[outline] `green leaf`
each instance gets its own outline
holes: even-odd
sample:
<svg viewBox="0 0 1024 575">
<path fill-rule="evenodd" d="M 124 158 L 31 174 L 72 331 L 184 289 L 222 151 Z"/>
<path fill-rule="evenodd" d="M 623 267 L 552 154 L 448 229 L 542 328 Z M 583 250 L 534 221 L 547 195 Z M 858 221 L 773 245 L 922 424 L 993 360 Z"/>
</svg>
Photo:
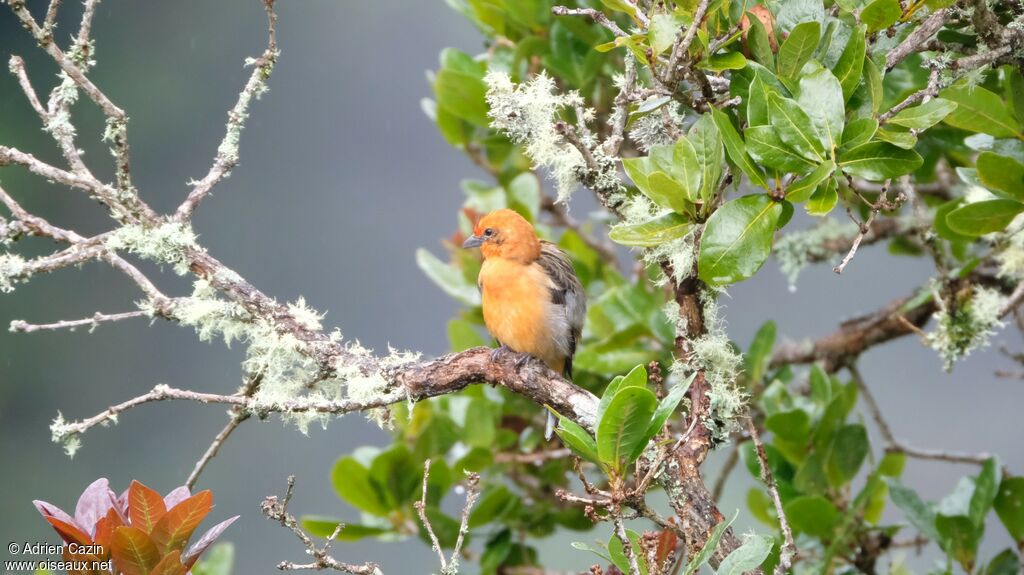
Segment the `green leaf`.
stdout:
<svg viewBox="0 0 1024 575">
<path fill-rule="evenodd" d="M 875 32 L 887 28 L 895 23 L 902 16 L 903 11 L 898 0 L 875 0 L 864 7 L 860 14 L 861 22 L 867 26 L 868 32 Z"/>
<path fill-rule="evenodd" d="M 473 529 L 500 519 L 518 506 L 519 498 L 503 485 L 498 485 L 485 491 L 479 502 L 473 509 L 469 517 L 468 526 Z"/>
<path fill-rule="evenodd" d="M 917 145 L 917 138 L 914 134 L 907 131 L 894 131 L 881 128 L 876 131 L 875 137 L 879 140 L 890 143 L 902 149 L 911 150 Z"/>
<path fill-rule="evenodd" d="M 609 238 L 620 245 L 648 247 L 654 247 L 685 236 L 692 227 L 692 223 L 686 218 L 678 214 L 670 212 L 656 218 L 637 224 L 619 224 L 612 226 L 609 232 Z"/>
<path fill-rule="evenodd" d="M 625 0 L 601 0 L 602 5 L 611 10 L 619 12 L 624 12 L 634 19 L 636 16 L 636 6 Z"/>
<path fill-rule="evenodd" d="M 698 553 L 693 556 L 684 570 L 683 575 L 693 575 L 704 564 L 711 558 L 722 536 L 739 514 L 738 510 L 729 521 L 723 521 L 719 523 L 713 528 L 708 540 Z"/>
<path fill-rule="evenodd" d="M 776 225 L 783 209 L 781 204 L 774 201 L 765 194 L 754 194 L 726 202 L 713 213 L 707 223 L 701 239 L 698 267 L 700 279 L 711 285 L 723 285 L 744 280 L 754 275 L 769 256 Z"/>
<path fill-rule="evenodd" d="M 473 306 L 480 305 L 479 288 L 467 281 L 459 269 L 453 265 L 444 263 L 427 250 L 421 248 L 416 251 L 416 262 L 419 268 L 437 285 L 447 294 L 466 305 Z"/>
<path fill-rule="evenodd" d="M 821 142 L 824 146 L 827 153 L 831 152 L 839 145 L 845 122 L 845 109 L 842 89 L 840 84 L 832 72 L 825 68 L 820 68 L 816 71 L 802 76 L 799 82 L 799 95 L 797 101 L 801 108 L 806 111 L 811 120 L 813 126 L 821 136 Z"/>
<path fill-rule="evenodd" d="M 848 424 L 839 429 L 836 433 L 827 459 L 826 466 L 828 477 L 832 486 L 838 488 L 855 478 L 869 451 L 869 442 L 866 429 L 861 424 Z"/>
<path fill-rule="evenodd" d="M 449 345 L 452 351 L 462 351 L 474 347 L 486 345 L 486 341 L 483 338 L 476 330 L 473 324 L 465 320 L 456 318 L 448 321 L 448 333 Z"/>
<path fill-rule="evenodd" d="M 767 31 L 759 18 L 755 14 L 747 12 L 747 16 L 750 26 L 747 32 L 747 46 L 754 59 L 759 63 L 769 68 L 774 69 L 774 57 Z"/>
<path fill-rule="evenodd" d="M 816 164 L 802 157 L 787 146 L 780 140 L 776 129 L 770 126 L 753 126 L 746 129 L 745 134 L 748 150 L 752 158 L 763 165 L 786 173 L 793 172 L 804 172 Z"/>
<path fill-rule="evenodd" d="M 740 52 L 726 52 L 713 55 L 702 62 L 697 66 L 700 68 L 720 72 L 727 70 L 738 70 L 744 68 L 747 64 L 746 58 Z"/>
<path fill-rule="evenodd" d="M 916 492 L 905 486 L 894 478 L 884 478 L 890 490 L 890 497 L 894 504 L 902 510 L 910 523 L 923 535 L 936 542 L 942 541 L 936 526 L 936 515 L 934 509 L 922 501 Z"/>
<path fill-rule="evenodd" d="M 470 401 L 469 407 L 466 411 L 463 436 L 465 443 L 471 447 L 488 447 L 493 445 L 496 434 L 497 422 L 495 416 L 490 407 L 491 403 L 487 400 L 482 398 L 475 398 Z"/>
<path fill-rule="evenodd" d="M 972 87 L 963 84 L 946 89 L 940 93 L 942 97 L 957 104 L 957 108 L 944 119 L 946 123 L 955 127 L 973 132 L 984 133 L 997 137 L 1016 137 L 1021 135 L 1019 126 L 1000 97 L 988 90 L 979 86 Z"/>
<path fill-rule="evenodd" d="M 192 575 L 231 575 L 234 561 L 234 545 L 229 542 L 222 542 L 213 545 L 191 569 Z"/>
<path fill-rule="evenodd" d="M 881 71 L 871 58 L 864 58 L 864 76 L 870 101 L 870 108 L 873 115 L 878 113 L 884 98 L 883 75 Z"/>
<path fill-rule="evenodd" d="M 623 573 L 630 573 L 629 561 L 625 553 L 623 543 L 617 536 L 613 534 L 608 541 L 607 547 L 611 562 Z M 637 559 L 637 563 L 640 570 L 640 575 L 647 575 L 648 571 L 646 563 L 640 542 L 640 538 L 639 534 L 632 530 L 626 529 L 626 535 L 630 542 L 633 552 Z"/>
<path fill-rule="evenodd" d="M 923 104 L 904 109 L 891 118 L 886 122 L 908 128 L 923 130 L 931 127 L 944 119 L 957 108 L 957 102 L 940 98 L 934 98 Z"/>
<path fill-rule="evenodd" d="M 505 186 L 509 207 L 525 215 L 532 222 L 540 211 L 541 197 L 542 193 L 537 176 L 530 172 L 523 172 L 516 176 Z"/>
<path fill-rule="evenodd" d="M 768 94 L 768 109 L 772 127 L 776 130 L 780 139 L 788 146 L 805 158 L 818 162 L 824 161 L 825 150 L 821 143 L 822 139 L 813 126 L 810 118 L 796 102 L 772 92 Z"/>
<path fill-rule="evenodd" d="M 437 72 L 434 89 L 439 108 L 452 115 L 482 127 L 489 127 L 488 107 L 485 99 L 486 87 L 481 78 L 475 75 L 453 69 L 443 68 Z"/>
<path fill-rule="evenodd" d="M 704 200 L 705 204 L 709 203 L 717 191 L 718 184 L 722 174 L 722 167 L 725 160 L 725 155 L 721 136 L 716 125 L 710 114 L 704 114 L 691 127 L 687 138 L 692 145 L 700 172 L 700 198 Z"/>
<path fill-rule="evenodd" d="M 644 194 L 658 205 L 662 207 L 671 209 L 680 214 L 686 214 L 690 209 L 690 204 L 687 197 L 687 190 L 678 182 L 661 171 L 655 171 L 647 175 L 647 187 L 640 189 Z"/>
<path fill-rule="evenodd" d="M 768 93 L 770 89 L 762 78 L 760 74 L 755 73 L 754 78 L 749 87 L 747 102 L 747 127 L 768 126 L 770 122 L 768 112 Z"/>
<path fill-rule="evenodd" d="M 978 544 L 981 534 L 968 517 L 964 516 L 951 516 L 938 515 L 936 519 L 936 527 L 941 536 L 940 542 L 945 551 L 956 560 L 967 573 L 973 572 L 974 564 L 976 559 Z"/>
<path fill-rule="evenodd" d="M 1014 200 L 1004 199 L 992 199 L 963 205 L 949 212 L 946 218 L 947 225 L 955 232 L 969 236 L 978 236 L 1003 230 L 1014 218 L 1018 214 L 1024 211 L 1024 204 Z"/>
<path fill-rule="evenodd" d="M 677 382 L 660 402 L 651 420 L 650 425 L 646 433 L 648 441 L 659 433 L 668 419 L 674 412 L 685 395 L 696 376 L 696 371 L 684 380 Z M 640 453 L 636 453 L 634 458 L 639 457 Z"/>
<path fill-rule="evenodd" d="M 685 138 L 680 138 L 672 147 L 672 167 L 668 173 L 683 187 L 685 195 L 691 202 L 695 202 L 700 198 L 701 176 L 701 164 L 693 144 Z"/>
<path fill-rule="evenodd" d="M 833 73 L 841 85 L 844 102 L 848 101 L 861 81 L 863 74 L 864 61 L 866 52 L 865 27 L 862 25 L 852 30 L 848 41 L 833 69 Z"/>
<path fill-rule="evenodd" d="M 774 538 L 766 535 L 749 535 L 741 546 L 730 553 L 719 565 L 716 575 L 739 575 L 757 568 L 761 565 L 768 556 L 774 545 Z"/>
<path fill-rule="evenodd" d="M 1001 475 L 1001 466 L 994 456 L 985 461 L 980 472 L 975 481 L 975 487 L 969 505 L 969 517 L 974 524 L 979 529 L 983 527 L 985 516 L 992 507 L 999 490 Z"/>
<path fill-rule="evenodd" d="M 1012 158 L 985 151 L 979 155 L 976 164 L 978 177 L 985 186 L 994 191 L 1003 192 L 1018 200 L 1024 200 L 1024 165 Z"/>
<path fill-rule="evenodd" d="M 838 201 L 837 183 L 835 178 L 830 178 L 820 185 L 808 201 L 805 207 L 808 214 L 815 216 L 822 216 L 826 215 L 832 211 Z"/>
<path fill-rule="evenodd" d="M 768 367 L 776 338 L 777 330 L 775 322 L 770 320 L 764 323 L 756 333 L 748 350 L 744 357 L 744 372 L 749 380 L 753 382 L 760 381 Z"/>
<path fill-rule="evenodd" d="M 585 459 L 596 463 L 600 462 L 597 451 L 597 444 L 593 437 L 581 426 L 563 416 L 559 416 L 559 425 L 555 430 L 555 432 L 566 446 Z"/>
<path fill-rule="evenodd" d="M 810 418 L 804 410 L 800 409 L 792 409 L 792 410 L 776 413 L 768 417 L 765 421 L 765 427 L 778 437 L 788 441 L 797 442 L 806 442 L 810 435 Z"/>
<path fill-rule="evenodd" d="M 1024 477 L 1012 477 L 1003 481 L 994 503 L 995 510 L 1000 520 L 1014 540 L 1018 545 L 1024 542 Z"/>
<path fill-rule="evenodd" d="M 910 173 L 919 168 L 924 160 L 914 150 L 905 150 L 884 142 L 870 142 L 844 152 L 839 158 L 839 167 L 848 174 L 870 180 L 881 181 Z"/>
<path fill-rule="evenodd" d="M 713 107 L 712 117 L 720 133 L 730 160 L 746 174 L 752 183 L 763 188 L 769 187 L 762 170 L 752 162 L 750 157 L 747 153 L 745 144 L 726 113 Z"/>
<path fill-rule="evenodd" d="M 353 456 L 347 456 L 339 459 L 332 468 L 331 481 L 336 493 L 342 499 L 357 508 L 368 513 L 379 516 L 385 516 L 389 513 L 390 508 L 381 497 L 377 489 L 371 481 L 368 469 L 361 464 Z"/>
<path fill-rule="evenodd" d="M 821 164 L 808 175 L 794 182 L 785 189 L 786 199 L 792 202 L 799 202 L 808 201 L 817 187 L 826 179 L 831 176 L 835 169 L 835 163 L 831 160 L 827 160 Z"/>
<path fill-rule="evenodd" d="M 414 462 L 411 454 L 404 444 L 399 443 L 377 455 L 370 466 L 370 478 L 378 487 L 382 499 L 389 502 L 392 510 L 413 500 L 422 483 L 422 470 L 418 462 Z"/>
<path fill-rule="evenodd" d="M 984 575 L 1019 575 L 1018 565 L 1019 565 L 1017 556 L 1012 549 L 1006 548 L 991 560 L 985 570 Z"/>
<path fill-rule="evenodd" d="M 648 186 L 648 173 L 656 171 L 649 157 L 643 156 L 634 158 L 625 158 L 621 160 L 624 170 L 628 176 L 638 188 L 642 190 Z"/>
<path fill-rule="evenodd" d="M 777 69 L 780 76 L 784 78 L 796 79 L 803 67 L 812 56 L 818 45 L 820 37 L 820 24 L 815 20 L 801 23 L 794 27 L 779 49 L 777 61 Z"/>
<path fill-rule="evenodd" d="M 793 530 L 823 539 L 828 538 L 832 535 L 833 530 L 840 519 L 840 513 L 830 501 L 821 495 L 799 496 L 785 504 L 784 510 Z"/>
<path fill-rule="evenodd" d="M 873 118 L 859 118 L 848 123 L 844 129 L 842 139 L 842 144 L 845 148 L 850 149 L 868 142 L 876 132 L 878 127 L 878 121 Z"/>
<path fill-rule="evenodd" d="M 346 542 L 356 541 L 369 537 L 375 537 L 392 531 L 387 529 L 344 522 L 338 519 L 314 515 L 308 515 L 301 518 L 302 527 L 311 535 L 326 538 L 331 536 L 339 523 L 344 523 L 343 527 L 334 540 Z"/>
<path fill-rule="evenodd" d="M 619 388 L 608 405 L 597 426 L 597 443 L 599 460 L 615 474 L 619 475 L 624 471 L 624 467 L 630 463 L 629 457 L 646 442 L 646 433 L 657 404 L 657 399 L 651 391 L 644 387 L 629 386 Z"/>
<path fill-rule="evenodd" d="M 675 16 L 665 13 L 658 13 L 651 18 L 648 29 L 648 37 L 650 46 L 655 56 L 659 55 L 673 45 L 680 31 L 680 23 Z"/>
</svg>

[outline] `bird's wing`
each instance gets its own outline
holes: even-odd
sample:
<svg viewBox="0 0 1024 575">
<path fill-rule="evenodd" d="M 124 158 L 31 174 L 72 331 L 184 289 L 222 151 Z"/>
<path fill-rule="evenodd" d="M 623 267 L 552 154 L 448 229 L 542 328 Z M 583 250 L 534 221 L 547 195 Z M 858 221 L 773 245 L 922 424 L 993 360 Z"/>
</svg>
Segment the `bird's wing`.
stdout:
<svg viewBox="0 0 1024 575">
<path fill-rule="evenodd" d="M 552 282 L 551 294 L 552 302 L 561 313 L 568 328 L 568 333 L 556 335 L 566 338 L 565 346 L 567 352 L 566 371 L 571 377 L 572 369 L 572 359 L 581 336 L 586 313 L 586 302 L 584 289 L 576 275 L 568 255 L 551 242 L 541 241 L 541 253 L 537 263 L 542 267 Z"/>
</svg>

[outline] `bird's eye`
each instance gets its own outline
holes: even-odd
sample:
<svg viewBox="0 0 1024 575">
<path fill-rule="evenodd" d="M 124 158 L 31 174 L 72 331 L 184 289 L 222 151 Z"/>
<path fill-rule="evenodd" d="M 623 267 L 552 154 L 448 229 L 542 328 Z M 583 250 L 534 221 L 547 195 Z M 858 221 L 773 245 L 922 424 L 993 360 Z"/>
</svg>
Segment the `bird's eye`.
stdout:
<svg viewBox="0 0 1024 575">
<path fill-rule="evenodd" d="M 489 237 L 493 235 L 494 234 L 494 230 L 492 228 L 488 228 L 484 230 L 484 236 Z"/>
</svg>

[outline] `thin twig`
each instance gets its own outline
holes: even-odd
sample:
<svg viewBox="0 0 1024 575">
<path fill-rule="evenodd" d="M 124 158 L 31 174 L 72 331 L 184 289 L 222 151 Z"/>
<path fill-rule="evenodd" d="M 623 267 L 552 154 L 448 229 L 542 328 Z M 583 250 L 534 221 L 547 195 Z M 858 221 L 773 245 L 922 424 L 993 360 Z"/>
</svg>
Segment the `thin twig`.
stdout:
<svg viewBox="0 0 1024 575">
<path fill-rule="evenodd" d="M 147 311 L 140 310 L 128 312 L 107 314 L 97 312 L 90 318 L 75 320 L 64 320 L 48 324 L 31 324 L 21 320 L 13 320 L 10 324 L 10 332 L 31 333 L 36 331 L 69 329 L 73 330 L 79 327 L 90 326 L 90 330 L 105 322 L 114 322 L 137 317 L 147 317 L 151 314 Z"/>
<path fill-rule="evenodd" d="M 614 531 L 615 535 L 620 541 L 630 569 L 630 575 L 641 575 L 641 573 L 636 553 L 635 553 L 631 542 L 625 530 L 622 518 L 619 513 L 613 513 L 612 518 L 614 526 Z"/>
<path fill-rule="evenodd" d="M 316 559 L 312 563 L 298 564 L 292 562 L 282 561 L 276 566 L 281 571 L 304 570 L 331 570 L 348 573 L 355 575 L 383 575 L 377 564 L 369 562 L 359 565 L 343 563 L 328 554 L 330 545 L 344 527 L 340 522 L 332 535 L 328 538 L 323 547 L 318 548 L 312 538 L 302 530 L 296 518 L 287 512 L 287 507 L 292 497 L 295 479 L 294 475 L 290 475 L 287 480 L 287 491 L 283 501 L 279 500 L 277 496 L 267 496 L 260 506 L 261 512 L 269 519 L 279 522 L 282 526 L 290 530 L 302 543 L 306 548 L 306 553 Z"/>
<path fill-rule="evenodd" d="M 450 560 L 446 558 L 439 541 L 426 514 L 429 479 L 431 460 L 427 458 L 424 463 L 424 472 L 422 484 L 422 496 L 419 501 L 413 502 L 434 550 L 438 555 L 442 575 L 456 575 L 458 571 L 458 562 L 465 537 L 469 529 L 468 524 L 471 511 L 479 496 L 479 475 L 475 473 L 468 473 L 466 487 L 466 501 L 463 508 L 459 531 Z"/>
<path fill-rule="evenodd" d="M 420 500 L 414 503 L 420 519 L 431 542 L 432 549 L 437 553 L 441 567 L 442 573 L 448 570 L 448 563 L 440 544 L 440 543 L 426 514 L 428 486 L 431 461 L 429 458 L 424 461 L 424 472 L 422 484 L 422 496 Z"/>
<path fill-rule="evenodd" d="M 762 480 L 766 485 L 772 498 L 780 525 L 784 541 L 780 551 L 779 562 L 774 571 L 774 575 L 783 575 L 791 569 L 794 558 L 797 554 L 797 549 L 794 541 L 793 534 L 784 511 L 783 505 L 769 465 L 765 449 L 753 420 L 747 419 L 748 430 L 754 443 L 760 466 Z"/>
<path fill-rule="evenodd" d="M 588 8 L 571 8 L 564 6 L 553 6 L 552 13 L 559 16 L 575 15 L 576 16 L 586 16 L 591 18 L 597 23 L 610 31 L 618 37 L 624 37 L 629 36 L 618 25 L 607 17 L 604 13 L 599 10 Z"/>
</svg>

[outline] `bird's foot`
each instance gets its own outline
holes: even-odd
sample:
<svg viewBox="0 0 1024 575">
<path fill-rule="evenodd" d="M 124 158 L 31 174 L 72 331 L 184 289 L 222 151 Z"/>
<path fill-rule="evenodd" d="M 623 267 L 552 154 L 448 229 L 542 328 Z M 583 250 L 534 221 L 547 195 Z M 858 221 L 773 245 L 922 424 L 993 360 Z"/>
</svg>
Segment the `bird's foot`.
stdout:
<svg viewBox="0 0 1024 575">
<path fill-rule="evenodd" d="M 514 365 L 517 370 L 523 367 L 533 356 L 527 353 L 521 353 L 516 360 Z"/>
<path fill-rule="evenodd" d="M 493 362 L 499 361 L 502 356 L 507 353 L 511 351 L 506 345 L 503 344 L 493 350 L 490 355 L 490 360 Z"/>
</svg>

